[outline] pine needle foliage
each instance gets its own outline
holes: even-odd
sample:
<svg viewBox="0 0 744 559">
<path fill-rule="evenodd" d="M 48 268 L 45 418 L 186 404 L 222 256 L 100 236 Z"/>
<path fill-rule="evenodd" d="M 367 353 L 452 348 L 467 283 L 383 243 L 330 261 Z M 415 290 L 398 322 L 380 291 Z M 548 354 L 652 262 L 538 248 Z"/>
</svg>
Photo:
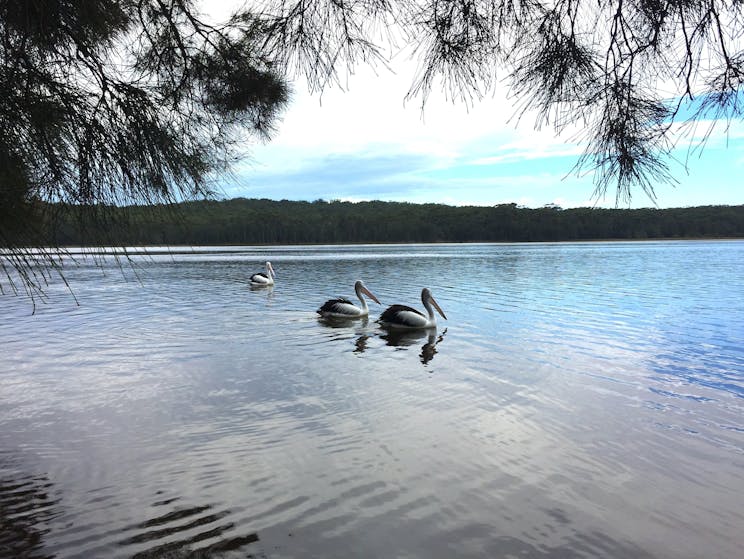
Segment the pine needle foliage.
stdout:
<svg viewBox="0 0 744 559">
<path fill-rule="evenodd" d="M 189 0 L 0 0 L 0 200 L 0 246 L 5 248 L 0 263 L 0 291 L 25 289 L 31 296 L 41 294 L 50 274 L 57 270 L 56 250 L 40 246 L 40 224 L 54 217 L 39 214 L 55 206 L 41 202 L 56 202 L 90 208 L 78 214 L 86 220 L 80 227 L 102 233 L 115 214 L 106 209 L 117 206 L 163 204 L 211 195 L 210 179 L 242 154 L 242 142 L 250 135 L 266 139 L 288 99 L 288 84 L 257 45 L 252 26 L 229 24 L 217 27 L 202 20 Z M 94 238 L 91 243 L 100 245 L 104 239 Z"/>
<path fill-rule="evenodd" d="M 579 124 L 579 139 L 587 148 L 575 171 L 595 174 L 597 196 L 614 189 L 618 201 L 629 201 L 637 189 L 654 201 L 656 185 L 675 182 L 668 166 L 670 153 L 680 138 L 676 121 L 692 107 L 698 107 L 690 121 L 682 119 L 693 131 L 695 124 L 711 119 L 741 120 L 744 103 L 744 3 L 740 0 L 280 0 L 264 2 L 265 33 L 271 50 L 310 79 L 311 86 L 320 89 L 339 80 L 339 67 L 353 68 L 358 63 L 387 62 L 381 40 L 398 39 L 391 52 L 411 50 L 420 64 L 408 95 L 424 101 L 437 87 L 453 100 L 471 103 L 491 94 L 498 83 L 507 83 L 518 107 L 517 116 L 534 115 L 536 126 L 551 125 L 560 133 Z"/>
</svg>

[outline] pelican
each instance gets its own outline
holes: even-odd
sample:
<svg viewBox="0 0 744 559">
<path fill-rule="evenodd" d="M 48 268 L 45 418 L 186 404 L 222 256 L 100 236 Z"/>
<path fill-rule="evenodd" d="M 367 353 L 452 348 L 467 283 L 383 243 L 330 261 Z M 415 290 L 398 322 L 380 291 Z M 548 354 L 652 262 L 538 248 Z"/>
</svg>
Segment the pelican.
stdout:
<svg viewBox="0 0 744 559">
<path fill-rule="evenodd" d="M 355 281 L 355 290 L 356 294 L 362 306 L 356 306 L 349 300 L 345 298 L 341 298 L 331 299 L 325 302 L 316 312 L 325 318 L 358 318 L 368 316 L 369 310 L 366 301 L 362 295 L 366 295 L 378 304 L 380 304 L 379 300 L 368 290 L 361 280 Z"/>
<path fill-rule="evenodd" d="M 440 307 L 431 294 L 431 291 L 427 288 L 423 288 L 421 295 L 421 300 L 428 314 L 428 317 L 415 309 L 404 305 L 392 305 L 382 313 L 379 319 L 381 325 L 389 328 L 412 329 L 424 329 L 436 327 L 436 321 L 433 309 L 434 307 L 443 318 L 447 318 L 445 314 Z"/>
<path fill-rule="evenodd" d="M 259 272 L 254 274 L 250 276 L 250 281 L 251 285 L 256 286 L 269 286 L 274 285 L 274 281 L 275 273 L 271 264 L 268 260 L 265 265 L 266 269 L 266 273 Z"/>
</svg>

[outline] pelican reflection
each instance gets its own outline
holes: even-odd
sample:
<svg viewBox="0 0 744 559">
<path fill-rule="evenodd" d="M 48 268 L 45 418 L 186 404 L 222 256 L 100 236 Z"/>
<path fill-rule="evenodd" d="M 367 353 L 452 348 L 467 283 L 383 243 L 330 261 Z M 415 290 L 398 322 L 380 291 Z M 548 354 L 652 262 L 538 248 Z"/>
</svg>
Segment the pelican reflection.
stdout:
<svg viewBox="0 0 744 559">
<path fill-rule="evenodd" d="M 366 329 L 369 323 L 369 316 L 357 317 L 319 316 L 317 321 L 324 327 L 334 330 L 348 330 L 352 329 L 360 335 L 354 339 L 354 353 L 358 354 L 363 353 L 368 349 L 368 340 L 372 337 Z M 348 340 L 350 338 L 338 332 L 329 334 L 331 338 Z"/>
<path fill-rule="evenodd" d="M 425 365 L 431 361 L 438 351 L 436 347 L 443 339 L 448 329 L 439 332 L 435 329 L 391 329 L 383 328 L 371 330 L 367 328 L 369 321 L 369 317 L 354 318 L 319 316 L 317 319 L 319 324 L 329 329 L 328 338 L 335 342 L 343 339 L 345 344 L 352 338 L 354 346 L 353 353 L 359 354 L 364 353 L 370 348 L 370 340 L 378 336 L 384 341 L 386 345 L 400 348 L 404 350 L 409 347 L 416 346 L 423 343 L 419 356 L 421 363 Z M 372 350 L 375 347 L 373 341 Z"/>
<path fill-rule="evenodd" d="M 329 328 L 335 329 L 342 328 L 340 329 L 351 328 L 366 328 L 369 322 L 369 316 L 357 317 L 324 316 L 318 316 L 318 322 L 322 325 Z"/>
<path fill-rule="evenodd" d="M 427 340 L 421 347 L 421 352 L 419 355 L 421 363 L 425 365 L 429 363 L 437 352 L 436 346 L 442 341 L 447 330 L 445 328 L 439 335 L 436 330 L 385 330 L 381 337 L 389 346 L 402 347 L 402 348 L 417 345 L 422 340 Z"/>
<path fill-rule="evenodd" d="M 367 342 L 372 337 L 366 334 L 363 334 L 356 339 L 355 344 L 355 349 L 352 351 L 355 353 L 364 353 L 367 349 Z"/>
<path fill-rule="evenodd" d="M 274 288 L 274 284 L 268 285 L 260 285 L 250 284 L 250 291 L 255 293 L 259 293 L 265 296 L 268 302 L 273 298 Z"/>
</svg>

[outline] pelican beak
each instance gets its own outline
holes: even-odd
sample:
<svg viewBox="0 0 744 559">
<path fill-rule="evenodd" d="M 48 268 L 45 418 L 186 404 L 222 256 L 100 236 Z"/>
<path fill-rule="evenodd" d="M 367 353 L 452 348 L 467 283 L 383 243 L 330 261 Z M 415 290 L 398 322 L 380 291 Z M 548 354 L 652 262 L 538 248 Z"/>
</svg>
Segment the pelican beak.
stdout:
<svg viewBox="0 0 744 559">
<path fill-rule="evenodd" d="M 273 268 L 273 265 L 270 264 L 269 266 L 270 272 L 273 278 L 274 277 L 276 276 L 275 272 Z"/>
<path fill-rule="evenodd" d="M 444 319 L 448 319 L 447 318 L 445 314 L 439 305 L 434 299 L 433 296 L 430 300 L 432 304 L 439 313 Z"/>
<path fill-rule="evenodd" d="M 365 287 L 362 287 L 361 290 L 363 293 L 369 297 L 378 304 L 381 304 L 379 300 Z"/>
</svg>

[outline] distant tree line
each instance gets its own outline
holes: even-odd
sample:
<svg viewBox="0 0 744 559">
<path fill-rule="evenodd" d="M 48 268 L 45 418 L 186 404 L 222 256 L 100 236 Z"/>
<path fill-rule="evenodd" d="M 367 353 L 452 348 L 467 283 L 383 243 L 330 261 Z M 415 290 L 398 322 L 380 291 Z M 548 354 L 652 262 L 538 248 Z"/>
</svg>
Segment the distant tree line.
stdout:
<svg viewBox="0 0 744 559">
<path fill-rule="evenodd" d="M 357 203 L 319 200 L 312 202 L 258 199 L 235 199 L 226 201 L 202 201 L 160 206 L 134 206 L 106 209 L 107 220 L 88 219 L 87 212 L 101 212 L 101 208 L 80 206 L 58 206 L 46 214 L 56 217 L 46 225 L 46 239 L 50 244 L 62 246 L 85 245 L 205 245 L 436 242 L 497 242 L 683 238 L 729 238 L 744 237 L 744 206 L 709 206 L 667 209 L 612 209 L 590 208 L 563 209 L 552 205 L 534 209 L 505 204 L 488 207 L 471 206 L 459 207 L 437 204 L 419 204 L 375 201 Z"/>
</svg>

